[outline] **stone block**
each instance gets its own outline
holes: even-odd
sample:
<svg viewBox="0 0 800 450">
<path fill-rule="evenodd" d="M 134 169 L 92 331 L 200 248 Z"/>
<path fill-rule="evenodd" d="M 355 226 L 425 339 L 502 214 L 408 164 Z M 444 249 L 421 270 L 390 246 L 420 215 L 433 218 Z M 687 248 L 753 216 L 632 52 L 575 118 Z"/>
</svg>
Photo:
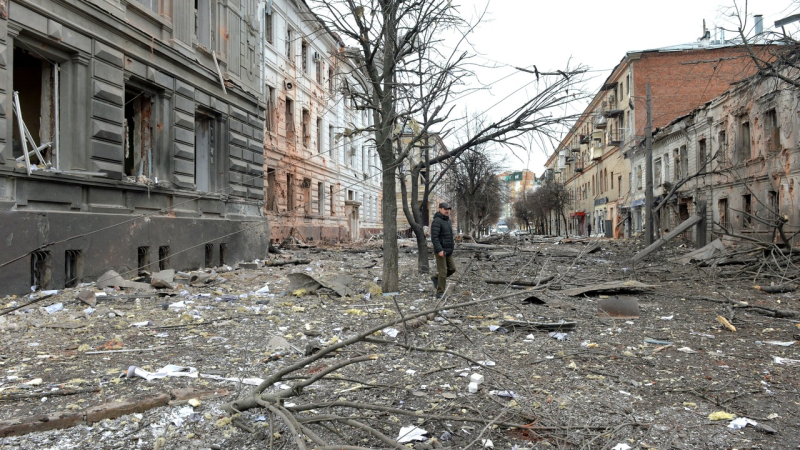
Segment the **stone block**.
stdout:
<svg viewBox="0 0 800 450">
<path fill-rule="evenodd" d="M 110 63 L 113 65 L 121 67 L 123 62 L 123 56 L 122 52 L 116 50 L 104 44 L 99 41 L 95 40 L 94 43 L 94 55 L 95 57 Z"/>
</svg>

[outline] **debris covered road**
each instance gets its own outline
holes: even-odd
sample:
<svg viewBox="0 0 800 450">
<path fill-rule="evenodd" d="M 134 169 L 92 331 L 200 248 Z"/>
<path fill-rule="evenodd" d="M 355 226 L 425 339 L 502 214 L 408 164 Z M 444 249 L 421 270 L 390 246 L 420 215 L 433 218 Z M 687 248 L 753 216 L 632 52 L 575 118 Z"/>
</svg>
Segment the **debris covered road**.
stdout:
<svg viewBox="0 0 800 450">
<path fill-rule="evenodd" d="M 635 242 L 519 236 L 498 238 L 479 244 L 460 244 L 456 249 L 457 272 L 441 304 L 427 275 L 418 275 L 415 244 L 402 243 L 399 293 L 380 291 L 381 251 L 378 243 L 322 248 L 296 248 L 263 267 L 260 262 L 227 268 L 139 280 L 162 288 L 81 286 L 53 293 L 4 298 L 0 326 L 3 344 L 0 353 L 0 449 L 78 449 L 135 448 L 150 449 L 297 448 L 297 430 L 306 430 L 334 448 L 399 448 L 392 440 L 418 448 L 599 448 L 608 449 L 733 448 L 786 449 L 800 446 L 798 318 L 766 311 L 800 311 L 793 289 L 770 289 L 770 280 L 736 273 L 737 266 L 668 262 L 694 249 L 675 241 L 634 268 L 629 261 L 644 246 Z M 240 405 L 266 379 L 263 398 L 281 398 L 276 407 L 254 407 L 231 415 L 231 405 Z M 272 376 L 305 359 L 310 362 L 273 381 Z M 346 345 L 346 341 L 376 326 L 380 330 Z M 318 441 L 306 440 L 307 448 L 327 448 Z"/>
</svg>

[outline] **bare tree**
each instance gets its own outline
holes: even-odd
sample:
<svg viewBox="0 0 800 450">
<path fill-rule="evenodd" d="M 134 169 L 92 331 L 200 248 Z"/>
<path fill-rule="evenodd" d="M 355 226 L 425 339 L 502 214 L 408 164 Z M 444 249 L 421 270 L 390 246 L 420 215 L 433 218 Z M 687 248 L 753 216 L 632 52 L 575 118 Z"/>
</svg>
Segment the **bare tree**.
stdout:
<svg viewBox="0 0 800 450">
<path fill-rule="evenodd" d="M 411 151 L 420 147 L 433 131 L 445 136 L 459 125 L 450 119 L 454 97 L 472 91 L 469 82 L 473 68 L 469 51 L 462 50 L 475 25 L 464 19 L 457 6 L 449 0 L 317 0 L 310 4 L 312 9 L 323 26 L 340 37 L 347 46 L 336 56 L 341 71 L 347 81 L 342 87 L 346 95 L 355 102 L 355 106 L 371 111 L 373 126 L 353 132 L 368 132 L 373 138 L 382 166 L 382 211 L 384 236 L 383 290 L 397 291 L 398 276 L 396 175 L 399 167 Z M 418 198 L 420 173 L 423 169 L 446 161 L 479 144 L 490 142 L 508 143 L 524 133 L 534 131 L 547 133 L 549 128 L 569 121 L 560 111 L 581 92 L 576 87 L 582 69 L 544 73 L 534 69 L 536 93 L 509 114 L 489 123 L 452 150 L 420 161 L 410 168 L 411 198 L 416 200 L 409 207 L 413 219 L 411 226 L 416 236 L 424 236 Z M 445 36 L 461 36 L 451 52 L 443 41 Z M 409 138 L 401 140 L 401 134 L 408 129 L 414 130 Z M 419 248 L 427 254 L 426 247 Z"/>
<path fill-rule="evenodd" d="M 500 165 L 492 160 L 491 156 L 480 147 L 466 152 L 459 157 L 449 172 L 447 183 L 448 191 L 452 193 L 459 221 L 464 226 L 466 231 L 475 237 L 490 224 L 498 220 L 502 212 L 502 188 L 497 177 L 501 170 Z"/>
</svg>

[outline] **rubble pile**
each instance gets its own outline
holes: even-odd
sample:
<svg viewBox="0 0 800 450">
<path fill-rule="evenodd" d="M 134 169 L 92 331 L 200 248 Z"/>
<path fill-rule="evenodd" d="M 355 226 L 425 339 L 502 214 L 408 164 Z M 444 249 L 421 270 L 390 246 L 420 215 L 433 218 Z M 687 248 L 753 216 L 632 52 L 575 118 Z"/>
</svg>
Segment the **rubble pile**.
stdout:
<svg viewBox="0 0 800 450">
<path fill-rule="evenodd" d="M 675 240 L 637 266 L 630 265 L 633 256 L 644 247 L 639 242 L 503 235 L 457 245 L 457 269 L 443 301 L 435 299 L 428 274 L 418 274 L 415 241 L 401 241 L 400 292 L 381 292 L 381 245 L 377 239 L 347 248 L 295 244 L 273 259 L 185 272 L 167 270 L 128 279 L 112 271 L 74 288 L 3 298 L 0 319 L 3 347 L 0 353 L 0 447 L 50 449 L 143 448 L 151 449 L 298 448 L 290 423 L 306 427 L 327 443 L 365 448 L 392 448 L 388 441 L 419 448 L 793 448 L 800 444 L 798 377 L 800 365 L 798 320 L 787 314 L 800 309 L 791 279 L 723 278 L 728 266 L 700 266 L 692 247 Z M 231 412 L 231 405 L 242 405 L 266 382 L 262 398 L 282 397 L 277 409 L 258 406 Z M 273 380 L 278 375 L 303 361 L 308 363 Z M 280 418 L 281 410 L 291 414 L 297 422 Z M 324 447 L 310 440 L 307 448 Z"/>
</svg>

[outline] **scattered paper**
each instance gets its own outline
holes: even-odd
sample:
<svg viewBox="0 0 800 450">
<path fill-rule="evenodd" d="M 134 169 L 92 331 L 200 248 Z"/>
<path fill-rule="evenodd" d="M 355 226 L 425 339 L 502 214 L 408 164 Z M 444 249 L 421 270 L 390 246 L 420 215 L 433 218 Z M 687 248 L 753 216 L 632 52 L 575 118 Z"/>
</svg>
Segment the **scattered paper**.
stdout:
<svg viewBox="0 0 800 450">
<path fill-rule="evenodd" d="M 791 359 L 779 357 L 775 356 L 777 357 L 774 357 L 773 362 L 777 364 L 788 365 L 793 365 L 800 364 L 800 360 L 795 359 Z"/>
<path fill-rule="evenodd" d="M 632 448 L 628 445 L 623 443 L 619 443 L 610 450 L 629 450 Z"/>
<path fill-rule="evenodd" d="M 758 423 L 752 419 L 741 417 L 743 418 L 737 418 L 733 420 L 729 423 L 728 428 L 735 429 L 740 429 L 745 428 L 748 424 L 754 426 L 754 427 L 758 425 Z"/>
<path fill-rule="evenodd" d="M 397 440 L 400 444 L 415 441 L 423 441 L 427 440 L 428 433 L 426 430 L 419 428 L 415 426 L 409 426 L 405 427 L 402 427 L 399 433 Z"/>
<path fill-rule="evenodd" d="M 680 347 L 682 348 L 678 348 L 677 351 L 684 353 L 690 354 L 693 353 L 698 353 L 695 351 L 688 347 Z"/>
<path fill-rule="evenodd" d="M 782 346 L 787 347 L 795 344 L 797 342 L 795 341 L 765 341 L 765 343 L 772 345 Z"/>
</svg>

